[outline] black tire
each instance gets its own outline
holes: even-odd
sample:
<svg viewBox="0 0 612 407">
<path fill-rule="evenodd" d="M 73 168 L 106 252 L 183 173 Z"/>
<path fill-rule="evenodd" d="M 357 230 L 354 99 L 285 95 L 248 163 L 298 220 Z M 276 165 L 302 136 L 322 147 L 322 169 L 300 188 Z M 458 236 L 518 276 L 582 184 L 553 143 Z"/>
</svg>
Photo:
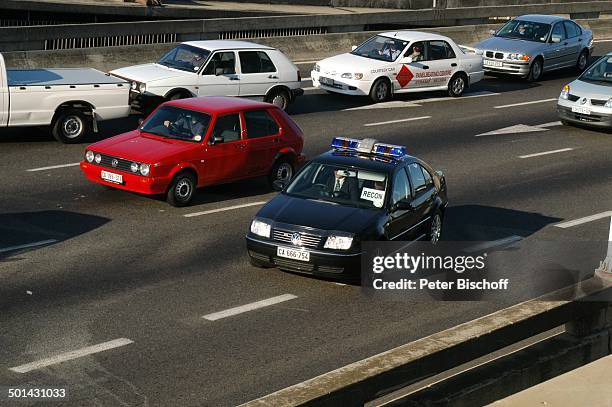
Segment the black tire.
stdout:
<svg viewBox="0 0 612 407">
<path fill-rule="evenodd" d="M 276 160 L 272 167 L 268 176 L 269 185 L 272 187 L 274 182 L 278 180 L 282 180 L 286 184 L 293 176 L 295 169 L 293 163 L 288 158 L 284 157 Z"/>
<path fill-rule="evenodd" d="M 91 134 L 92 128 L 91 119 L 85 115 L 83 111 L 75 109 L 67 109 L 62 111 L 57 112 L 52 123 L 51 127 L 54 138 L 59 141 L 66 144 L 75 144 L 81 142 Z"/>
<path fill-rule="evenodd" d="M 429 229 L 427 233 L 428 240 L 433 244 L 437 244 L 440 240 L 442 235 L 443 227 L 443 216 L 440 210 L 436 210 L 429 225 Z"/>
<path fill-rule="evenodd" d="M 582 73 L 587 67 L 588 66 L 589 52 L 586 48 L 580 54 L 577 61 L 576 65 L 576 69 L 578 73 Z"/>
<path fill-rule="evenodd" d="M 385 78 L 381 78 L 376 80 L 373 85 L 370 91 L 370 97 L 373 102 L 378 103 L 384 102 L 390 99 L 391 93 L 391 84 L 389 80 Z"/>
<path fill-rule="evenodd" d="M 274 89 L 266 96 L 265 101 L 269 103 L 273 104 L 280 108 L 284 111 L 288 111 L 287 110 L 291 101 L 289 93 L 283 89 L 278 88 Z"/>
<path fill-rule="evenodd" d="M 196 179 L 194 175 L 188 172 L 182 172 L 175 176 L 166 194 L 166 199 L 169 204 L 176 207 L 183 207 L 188 205 L 192 199 L 196 188 Z"/>
<path fill-rule="evenodd" d="M 167 100 L 170 101 L 188 98 L 192 97 L 190 96 L 192 95 L 188 95 L 186 92 L 180 91 L 170 94 L 167 98 Z"/>
<path fill-rule="evenodd" d="M 571 123 L 566 120 L 560 120 L 561 124 L 565 126 L 569 126 L 570 124 Z"/>
<path fill-rule="evenodd" d="M 461 96 L 464 92 L 468 85 L 467 77 L 463 73 L 459 73 L 454 75 L 449 82 L 448 87 L 448 92 L 449 96 L 453 97 L 457 97 Z"/>
<path fill-rule="evenodd" d="M 527 80 L 532 82 L 536 82 L 541 78 L 543 70 L 543 64 L 542 59 L 538 57 L 534 61 L 531 66 L 530 69 L 529 73 L 527 77 Z"/>
</svg>

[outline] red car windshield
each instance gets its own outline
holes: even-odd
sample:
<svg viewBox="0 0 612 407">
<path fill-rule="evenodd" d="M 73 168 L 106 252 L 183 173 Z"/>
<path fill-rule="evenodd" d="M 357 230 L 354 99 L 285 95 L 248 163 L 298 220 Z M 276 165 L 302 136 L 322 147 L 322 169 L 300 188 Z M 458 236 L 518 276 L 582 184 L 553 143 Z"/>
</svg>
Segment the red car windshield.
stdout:
<svg viewBox="0 0 612 407">
<path fill-rule="evenodd" d="M 205 136 L 211 120 L 211 116 L 205 113 L 193 111 L 172 106 L 162 106 L 154 112 L 152 116 L 141 126 L 140 130 L 155 135 L 166 138 L 170 138 L 193 142 L 201 142 Z"/>
</svg>

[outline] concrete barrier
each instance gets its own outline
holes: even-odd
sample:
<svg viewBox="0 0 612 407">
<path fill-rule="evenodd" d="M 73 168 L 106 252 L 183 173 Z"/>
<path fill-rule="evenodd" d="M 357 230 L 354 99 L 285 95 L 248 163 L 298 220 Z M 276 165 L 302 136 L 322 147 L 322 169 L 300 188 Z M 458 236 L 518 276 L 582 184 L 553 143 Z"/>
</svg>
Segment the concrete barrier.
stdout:
<svg viewBox="0 0 612 407">
<path fill-rule="evenodd" d="M 521 341 L 565 324 L 567 331 L 577 339 L 565 350 L 579 349 L 580 354 L 575 358 L 583 363 L 587 363 L 611 352 L 609 345 L 612 318 L 610 300 L 612 293 L 612 280 L 593 277 L 574 286 L 568 287 L 545 296 L 510 307 L 357 362 L 247 403 L 242 407 L 279 406 L 360 406 L 399 388 L 443 372 Z M 522 377 L 523 386 L 536 385 L 542 377 Z M 404 401 L 403 405 L 424 405 L 409 399 Z M 555 369 L 564 363 L 561 359 L 557 359 Z M 497 371 L 499 377 L 504 372 Z"/>
<path fill-rule="evenodd" d="M 39 50 L 63 48 L 87 48 L 104 46 L 106 40 L 121 39 L 119 44 L 134 45 L 147 36 L 164 35 L 172 35 L 173 40 L 182 41 L 206 39 L 271 37 L 309 35 L 314 31 L 323 33 L 367 31 L 374 26 L 394 27 L 463 25 L 468 21 L 475 21 L 479 24 L 491 17 L 510 16 L 533 13 L 563 14 L 612 12 L 612 1 L 601 1 L 579 2 L 574 1 L 565 3 L 537 4 L 505 6 L 412 10 L 376 13 L 331 14 L 325 15 L 264 17 L 229 19 L 187 20 L 119 23 L 79 24 L 36 27 L 16 27 L 0 28 L 0 50 L 4 52 L 24 50 Z"/>
<path fill-rule="evenodd" d="M 15 68 L 56 67 L 92 67 L 106 72 L 120 67 L 156 61 L 166 52 L 177 44 L 174 43 L 140 46 L 132 46 L 46 51 L 28 51 L 3 53 L 8 67 Z M 357 45 L 379 31 L 343 33 L 295 37 L 254 38 L 252 41 L 278 48 L 295 61 L 313 61 L 335 55 L 342 51 L 349 52 L 352 45 Z M 425 30 L 448 36 L 460 44 L 467 45 L 472 45 L 489 37 L 489 29 L 499 28 L 498 24 L 432 28 Z M 596 39 L 612 38 L 612 19 L 602 19 L 600 20 L 579 20 L 580 25 L 593 30 Z"/>
</svg>

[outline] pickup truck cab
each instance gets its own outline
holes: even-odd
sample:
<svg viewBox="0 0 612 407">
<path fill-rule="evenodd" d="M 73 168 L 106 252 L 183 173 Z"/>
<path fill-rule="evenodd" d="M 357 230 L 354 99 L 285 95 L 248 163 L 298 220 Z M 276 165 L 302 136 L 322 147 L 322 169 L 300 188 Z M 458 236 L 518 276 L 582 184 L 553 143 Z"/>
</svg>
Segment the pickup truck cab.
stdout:
<svg viewBox="0 0 612 407">
<path fill-rule="evenodd" d="M 97 121 L 125 117 L 130 114 L 129 95 L 129 83 L 91 68 L 24 69 L 16 70 L 6 69 L 3 57 L 0 53 L 0 127 L 50 126 L 54 137 L 59 141 L 70 144 L 80 142 L 93 131 L 97 131 Z"/>
<path fill-rule="evenodd" d="M 133 106 L 147 112 L 164 101 L 203 96 L 238 96 L 256 99 L 272 103 L 285 110 L 297 96 L 302 95 L 300 70 L 280 51 L 267 46 L 244 41 L 211 40 L 184 42 L 168 52 L 158 62 L 127 67 L 111 71 L 110 74 L 131 82 Z"/>
</svg>

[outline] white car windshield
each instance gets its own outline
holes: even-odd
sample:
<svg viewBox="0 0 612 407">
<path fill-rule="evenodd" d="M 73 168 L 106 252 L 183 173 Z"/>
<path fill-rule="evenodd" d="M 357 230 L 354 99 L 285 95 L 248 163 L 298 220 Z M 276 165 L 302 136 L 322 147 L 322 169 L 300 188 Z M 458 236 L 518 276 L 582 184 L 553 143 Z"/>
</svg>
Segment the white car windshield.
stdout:
<svg viewBox="0 0 612 407">
<path fill-rule="evenodd" d="M 496 33 L 495 37 L 528 40 L 526 41 L 542 42 L 546 41 L 551 28 L 550 24 L 519 20 L 515 19 L 508 22 Z"/>
<path fill-rule="evenodd" d="M 595 82 L 606 85 L 612 86 L 612 56 L 604 56 L 596 62 L 579 77 L 579 80 L 584 81 L 591 82 Z"/>
<path fill-rule="evenodd" d="M 357 47 L 351 54 L 357 55 L 368 58 L 392 62 L 396 60 L 409 42 L 393 38 L 378 35 L 369 39 Z"/>
<path fill-rule="evenodd" d="M 192 72 L 198 72 L 209 56 L 211 51 L 205 49 L 199 48 L 184 44 L 181 44 L 164 55 L 157 63 L 172 68 Z"/>
<path fill-rule="evenodd" d="M 311 162 L 300 172 L 287 188 L 286 193 L 292 196 L 366 208 L 382 208 L 385 201 L 387 185 L 387 174 L 356 168 L 349 168 L 338 165 Z"/>
</svg>

